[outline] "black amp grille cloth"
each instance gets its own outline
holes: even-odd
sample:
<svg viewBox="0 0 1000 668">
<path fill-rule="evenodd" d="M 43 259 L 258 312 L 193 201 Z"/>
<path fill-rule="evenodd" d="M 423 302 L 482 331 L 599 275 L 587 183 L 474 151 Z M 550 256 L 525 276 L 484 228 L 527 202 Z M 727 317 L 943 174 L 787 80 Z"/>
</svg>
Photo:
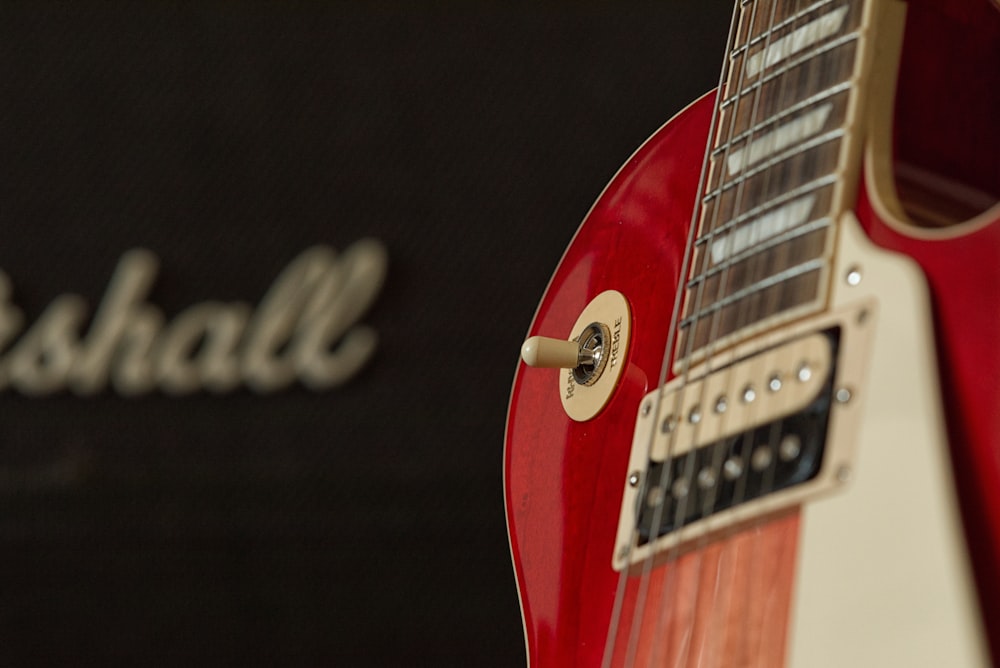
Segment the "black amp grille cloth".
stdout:
<svg viewBox="0 0 1000 668">
<path fill-rule="evenodd" d="M 4 3 L 0 11 L 0 266 L 11 286 L 0 327 L 12 325 L 11 302 L 31 325 L 58 295 L 78 294 L 93 313 L 123 252 L 142 247 L 159 257 L 160 269 L 147 299 L 172 321 L 191 304 L 209 301 L 257 303 L 283 267 L 308 247 L 322 243 L 343 250 L 362 237 L 378 237 L 389 251 L 389 271 L 384 289 L 363 319 L 380 335 L 376 357 L 353 381 L 337 389 L 313 393 L 300 384 L 263 397 L 246 389 L 173 397 L 158 391 L 129 399 L 109 390 L 87 398 L 65 391 L 34 398 L 8 387 L 0 396 L 0 665 L 522 665 L 524 653 L 502 510 L 502 438 L 506 403 L 520 340 L 563 247 L 605 182 L 647 134 L 715 82 L 728 23 L 729 3 L 577 3 L 471 4 L 447 2 L 345 4 Z M 4 344 L 0 373 L 9 375 L 15 337 Z"/>
</svg>

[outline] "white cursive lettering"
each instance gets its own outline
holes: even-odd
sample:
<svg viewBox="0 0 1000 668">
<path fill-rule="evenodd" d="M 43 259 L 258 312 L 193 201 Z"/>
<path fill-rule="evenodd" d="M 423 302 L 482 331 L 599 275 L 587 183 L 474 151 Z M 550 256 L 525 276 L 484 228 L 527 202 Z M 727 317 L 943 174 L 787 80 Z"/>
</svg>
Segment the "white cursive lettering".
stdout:
<svg viewBox="0 0 1000 668">
<path fill-rule="evenodd" d="M 293 260 L 276 279 L 255 309 L 247 303 L 207 301 L 190 306 L 169 322 L 160 308 L 147 302 L 160 265 L 154 254 L 141 248 L 124 253 L 83 338 L 89 308 L 81 296 L 69 294 L 58 296 L 26 331 L 24 313 L 12 301 L 11 279 L 0 270 L 0 351 L 10 347 L 0 358 L 0 390 L 12 388 L 27 395 L 41 396 L 67 389 L 79 395 L 91 395 L 112 387 L 122 395 L 138 395 L 158 389 L 176 396 L 204 390 L 223 394 L 244 384 L 260 394 L 284 389 L 298 380 L 311 389 L 320 390 L 341 385 L 356 375 L 376 351 L 377 332 L 357 323 L 378 296 L 387 271 L 387 255 L 382 244 L 369 238 L 355 243 L 339 256 L 330 247 L 312 246 Z"/>
</svg>

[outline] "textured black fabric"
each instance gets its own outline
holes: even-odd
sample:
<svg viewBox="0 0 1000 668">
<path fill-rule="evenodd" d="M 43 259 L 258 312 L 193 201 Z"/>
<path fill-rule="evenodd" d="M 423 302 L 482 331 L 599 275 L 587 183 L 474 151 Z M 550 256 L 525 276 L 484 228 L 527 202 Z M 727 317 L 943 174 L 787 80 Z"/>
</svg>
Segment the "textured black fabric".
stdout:
<svg viewBox="0 0 1000 668">
<path fill-rule="evenodd" d="M 365 320 L 381 335 L 376 360 L 346 387 L 318 394 L 296 387 L 282 393 L 138 397 L 0 394 L 0 665 L 521 665 L 524 654 L 502 508 L 502 441 L 506 402 L 520 341 L 551 271 L 577 224 L 609 177 L 646 135 L 715 82 L 729 17 L 728 2 L 705 3 L 509 4 L 422 3 L 128 4 L 26 3 L 0 6 L 0 266 L 13 283 L 13 298 L 33 322 L 56 295 L 74 292 L 96 305 L 122 252 L 138 246 L 152 250 L 163 263 L 151 298 L 170 318 L 192 303 L 211 300 L 256 302 L 285 263 L 313 243 L 343 248 L 366 235 L 384 240 L 390 255 L 388 284 Z"/>
</svg>

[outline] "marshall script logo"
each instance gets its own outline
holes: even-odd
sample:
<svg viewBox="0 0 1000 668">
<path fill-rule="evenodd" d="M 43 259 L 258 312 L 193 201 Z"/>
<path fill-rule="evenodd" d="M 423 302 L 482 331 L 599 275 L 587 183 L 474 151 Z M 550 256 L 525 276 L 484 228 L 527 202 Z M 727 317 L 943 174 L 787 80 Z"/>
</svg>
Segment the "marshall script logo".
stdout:
<svg viewBox="0 0 1000 668">
<path fill-rule="evenodd" d="M 26 395 L 39 396 L 69 390 L 79 395 L 92 395 L 111 387 L 123 395 L 138 395 L 158 389 L 175 396 L 205 390 L 220 394 L 244 385 L 261 394 L 286 388 L 297 380 L 318 391 L 345 383 L 372 357 L 378 341 L 374 329 L 357 323 L 378 296 L 387 270 L 387 253 L 378 240 L 360 240 L 339 255 L 324 245 L 306 249 L 283 270 L 255 308 L 248 303 L 207 301 L 190 306 L 168 323 L 162 310 L 146 301 L 160 265 L 154 253 L 141 249 L 126 252 L 119 262 L 92 320 L 84 298 L 68 293 L 55 298 L 35 322 L 26 328 L 24 312 L 12 302 L 12 280 L 0 270 L 0 352 L 0 390 L 14 389 Z"/>
</svg>

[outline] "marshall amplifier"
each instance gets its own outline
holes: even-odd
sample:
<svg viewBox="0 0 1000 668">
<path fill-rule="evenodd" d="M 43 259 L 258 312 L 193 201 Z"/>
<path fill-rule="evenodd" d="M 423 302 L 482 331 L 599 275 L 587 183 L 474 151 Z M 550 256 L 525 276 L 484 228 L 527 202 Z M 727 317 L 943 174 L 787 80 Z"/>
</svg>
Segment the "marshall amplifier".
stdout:
<svg viewBox="0 0 1000 668">
<path fill-rule="evenodd" d="M 523 665 L 522 634 L 504 522 L 502 490 L 503 425 L 513 366 L 536 301 L 562 248 L 611 173 L 645 137 L 686 102 L 714 85 L 724 31 L 730 3 L 668 8 L 659 3 L 483 5 L 430 2 L 325 4 L 27 3 L 0 7 L 0 656 L 1 665 Z"/>
</svg>

